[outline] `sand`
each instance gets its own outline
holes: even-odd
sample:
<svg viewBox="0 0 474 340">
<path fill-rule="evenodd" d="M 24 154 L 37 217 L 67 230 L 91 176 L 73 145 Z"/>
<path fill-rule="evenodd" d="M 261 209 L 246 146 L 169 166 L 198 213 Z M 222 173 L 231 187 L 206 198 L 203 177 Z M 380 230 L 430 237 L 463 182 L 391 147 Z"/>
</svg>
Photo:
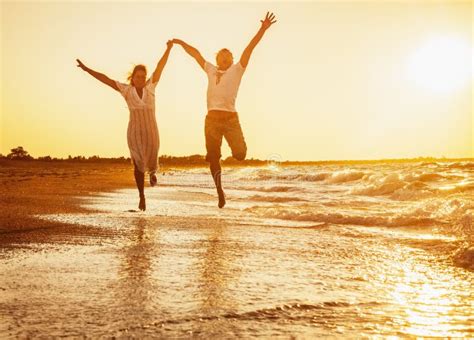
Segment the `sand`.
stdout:
<svg viewBox="0 0 474 340">
<path fill-rule="evenodd" d="M 95 164 L 64 162 L 15 161 L 0 161 L 0 201 L 2 209 L 0 215 L 0 244 L 40 242 L 78 242 L 78 240 L 86 240 L 85 236 L 90 236 L 89 242 L 93 242 L 96 237 L 113 236 L 108 232 L 97 228 L 54 222 L 41 219 L 34 216 L 40 214 L 71 213 L 87 212 L 80 205 L 80 197 L 89 196 L 102 192 L 108 192 L 120 188 L 134 188 L 133 166 L 126 164 Z"/>
</svg>

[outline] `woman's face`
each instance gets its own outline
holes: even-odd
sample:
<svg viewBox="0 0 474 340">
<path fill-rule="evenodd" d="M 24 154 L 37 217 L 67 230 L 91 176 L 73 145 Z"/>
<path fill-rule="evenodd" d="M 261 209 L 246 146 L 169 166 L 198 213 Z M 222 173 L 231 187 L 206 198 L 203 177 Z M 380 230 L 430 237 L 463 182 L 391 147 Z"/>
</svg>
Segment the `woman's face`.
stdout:
<svg viewBox="0 0 474 340">
<path fill-rule="evenodd" d="M 142 70 L 137 70 L 139 71 L 136 71 L 132 78 L 133 85 L 137 88 L 141 88 L 140 89 L 144 87 L 146 82 L 146 72 Z"/>
</svg>

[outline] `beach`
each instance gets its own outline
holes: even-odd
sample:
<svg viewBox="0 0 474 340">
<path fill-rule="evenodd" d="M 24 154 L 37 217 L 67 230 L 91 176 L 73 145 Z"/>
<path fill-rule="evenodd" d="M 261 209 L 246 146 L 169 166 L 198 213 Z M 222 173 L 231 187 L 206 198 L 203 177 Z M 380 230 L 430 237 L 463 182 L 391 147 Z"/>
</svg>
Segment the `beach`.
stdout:
<svg viewBox="0 0 474 340">
<path fill-rule="evenodd" d="M 80 206 L 78 197 L 121 188 L 134 187 L 133 168 L 127 164 L 95 164 L 64 162 L 16 161 L 0 161 L 0 182 L 2 213 L 0 217 L 0 242 L 4 244 L 36 242 L 68 242 L 77 235 L 83 234 L 89 236 L 99 235 L 103 231 L 83 226 L 79 228 L 75 225 L 56 222 L 52 222 L 34 217 L 38 214 L 84 212 Z"/>
<path fill-rule="evenodd" d="M 227 195 L 227 207 L 218 210 L 212 180 L 206 168 L 163 169 L 156 188 L 146 187 L 147 211 L 137 213 L 138 194 L 133 182 L 133 168 L 127 164 L 82 164 L 26 162 L 10 162 L 1 166 L 2 206 L 0 237 L 0 337 L 111 337 L 286 338 L 400 336 L 474 337 L 474 273 L 470 256 L 473 205 L 472 162 L 448 162 L 384 164 L 339 164 L 319 166 L 280 166 L 224 168 L 224 185 Z"/>
</svg>

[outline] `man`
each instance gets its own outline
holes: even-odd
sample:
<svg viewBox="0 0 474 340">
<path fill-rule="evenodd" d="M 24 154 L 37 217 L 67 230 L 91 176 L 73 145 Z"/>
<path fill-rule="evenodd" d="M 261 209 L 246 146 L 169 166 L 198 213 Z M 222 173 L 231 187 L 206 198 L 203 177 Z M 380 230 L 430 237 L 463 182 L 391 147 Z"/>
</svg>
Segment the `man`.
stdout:
<svg viewBox="0 0 474 340">
<path fill-rule="evenodd" d="M 207 152 L 206 159 L 210 164 L 210 169 L 218 194 L 218 207 L 223 208 L 225 204 L 225 197 L 221 182 L 221 168 L 220 164 L 222 137 L 226 139 L 232 151 L 232 156 L 238 160 L 245 160 L 247 149 L 235 106 L 235 102 L 241 79 L 246 68 L 253 50 L 269 27 L 276 22 L 274 14 L 267 12 L 265 19 L 261 21 L 261 27 L 244 51 L 238 63 L 233 65 L 233 54 L 227 49 L 221 49 L 216 56 L 217 67 L 206 61 L 197 49 L 178 39 L 173 39 L 173 43 L 181 45 L 188 54 L 193 57 L 207 74 L 208 78 L 207 103 L 208 111 L 205 122 L 206 148 Z"/>
</svg>

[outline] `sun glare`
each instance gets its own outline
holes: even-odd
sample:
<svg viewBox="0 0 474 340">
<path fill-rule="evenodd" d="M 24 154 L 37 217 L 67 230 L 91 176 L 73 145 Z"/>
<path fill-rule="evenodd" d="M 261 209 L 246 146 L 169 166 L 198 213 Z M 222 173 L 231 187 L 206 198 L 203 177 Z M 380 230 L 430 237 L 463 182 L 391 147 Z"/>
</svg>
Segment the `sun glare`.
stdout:
<svg viewBox="0 0 474 340">
<path fill-rule="evenodd" d="M 422 44 L 414 53 L 409 60 L 408 65 L 408 75 L 419 87 L 430 90 L 436 93 L 444 93 L 453 92 L 461 89 L 468 84 L 472 74 L 472 48 L 468 42 L 459 37 L 441 36 L 442 37 L 433 38 Z"/>
</svg>

